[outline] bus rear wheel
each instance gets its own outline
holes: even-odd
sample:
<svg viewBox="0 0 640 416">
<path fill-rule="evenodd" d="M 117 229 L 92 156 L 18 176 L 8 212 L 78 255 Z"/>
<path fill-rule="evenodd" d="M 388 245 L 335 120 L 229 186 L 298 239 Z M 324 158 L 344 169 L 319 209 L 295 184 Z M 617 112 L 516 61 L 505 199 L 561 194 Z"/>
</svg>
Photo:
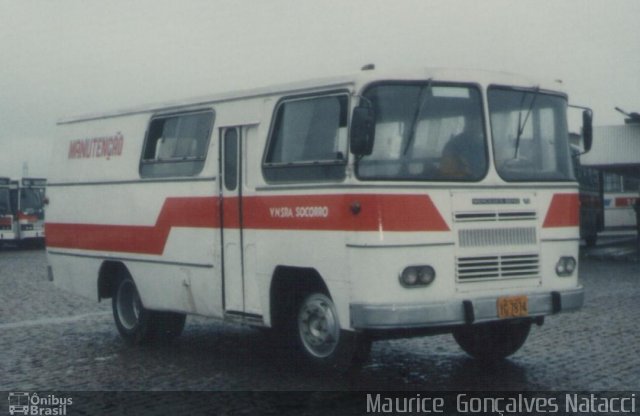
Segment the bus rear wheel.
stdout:
<svg viewBox="0 0 640 416">
<path fill-rule="evenodd" d="M 186 315 L 170 312 L 158 312 L 145 309 L 142 303 L 136 286 L 132 278 L 128 276 L 120 280 L 112 297 L 112 309 L 116 326 L 122 338 L 131 345 L 139 345 L 158 340 L 167 341 L 180 335 L 184 327 Z"/>
<path fill-rule="evenodd" d="M 505 321 L 503 322 L 495 322 L 459 327 L 453 331 L 453 336 L 457 343 L 463 350 L 474 358 L 486 361 L 493 361 L 503 359 L 511 355 L 521 348 L 527 339 L 531 326 L 531 322 L 527 321 Z"/>
<path fill-rule="evenodd" d="M 295 308 L 296 312 L 289 320 L 287 331 L 299 358 L 317 369 L 324 369 L 345 371 L 363 363 L 368 359 L 372 342 L 361 334 L 341 329 L 336 308 L 331 298 L 324 293 L 316 292 L 305 295 Z"/>
</svg>

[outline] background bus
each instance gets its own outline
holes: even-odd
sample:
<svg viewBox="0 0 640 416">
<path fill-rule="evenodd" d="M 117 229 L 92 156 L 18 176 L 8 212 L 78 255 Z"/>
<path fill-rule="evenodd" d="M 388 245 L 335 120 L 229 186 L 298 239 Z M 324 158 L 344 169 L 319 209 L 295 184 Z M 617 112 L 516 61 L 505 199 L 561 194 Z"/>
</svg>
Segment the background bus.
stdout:
<svg viewBox="0 0 640 416">
<path fill-rule="evenodd" d="M 604 224 L 607 230 L 616 231 L 630 231 L 635 230 L 636 220 L 635 212 L 633 207 L 636 198 L 640 197 L 640 181 L 636 180 L 632 178 L 614 173 L 605 173 L 603 182 L 604 200 Z"/>
<path fill-rule="evenodd" d="M 575 175 L 579 185 L 580 213 L 580 238 L 584 240 L 587 246 L 591 247 L 596 244 L 598 233 L 603 231 L 605 222 L 604 215 L 603 180 L 603 172 L 596 168 L 585 166 L 580 163 L 580 152 L 576 147 L 572 146 L 572 151 Z"/>
<path fill-rule="evenodd" d="M 43 246 L 45 234 L 44 227 L 44 199 L 45 195 L 46 179 L 40 178 L 22 178 L 21 182 L 15 181 L 11 182 L 15 185 L 11 186 L 10 195 L 12 211 L 15 224 L 14 228 L 16 232 L 16 239 L 19 245 L 34 245 Z"/>
<path fill-rule="evenodd" d="M 16 238 L 14 219 L 14 212 L 12 206 L 10 195 L 11 195 L 10 188 L 13 186 L 9 178 L 0 178 L 0 242 L 13 242 Z"/>
</svg>

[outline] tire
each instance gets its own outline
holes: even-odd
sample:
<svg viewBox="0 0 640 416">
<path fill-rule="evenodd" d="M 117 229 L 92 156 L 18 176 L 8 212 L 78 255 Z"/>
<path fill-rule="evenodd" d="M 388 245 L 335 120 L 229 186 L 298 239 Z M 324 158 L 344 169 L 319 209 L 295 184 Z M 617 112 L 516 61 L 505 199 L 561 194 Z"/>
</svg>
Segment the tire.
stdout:
<svg viewBox="0 0 640 416">
<path fill-rule="evenodd" d="M 453 337 L 461 348 L 471 356 L 477 359 L 485 361 L 494 361 L 503 359 L 513 354 L 522 347 L 528 336 L 531 326 L 531 322 L 525 321 L 504 321 L 457 327 L 453 332 Z"/>
<path fill-rule="evenodd" d="M 169 341 L 179 336 L 183 331 L 187 315 L 181 313 L 152 311 L 143 307 L 136 287 L 131 277 L 127 276 L 119 282 L 112 299 L 112 306 L 114 318 L 118 331 L 123 339 L 130 345 L 140 345 L 155 341 Z"/>
<path fill-rule="evenodd" d="M 341 329 L 335 305 L 329 296 L 321 292 L 315 292 L 302 297 L 300 301 L 295 303 L 294 313 L 290 315 L 286 326 L 287 336 L 293 345 L 298 358 L 317 370 L 331 370 L 346 371 L 367 361 L 372 342 L 361 334 Z"/>
<path fill-rule="evenodd" d="M 128 344 L 135 345 L 140 345 L 149 342 L 153 337 L 153 329 L 151 323 L 152 313 L 143 307 L 136 286 L 131 277 L 128 276 L 120 280 L 112 297 L 112 307 L 115 324 L 121 336 Z"/>
</svg>

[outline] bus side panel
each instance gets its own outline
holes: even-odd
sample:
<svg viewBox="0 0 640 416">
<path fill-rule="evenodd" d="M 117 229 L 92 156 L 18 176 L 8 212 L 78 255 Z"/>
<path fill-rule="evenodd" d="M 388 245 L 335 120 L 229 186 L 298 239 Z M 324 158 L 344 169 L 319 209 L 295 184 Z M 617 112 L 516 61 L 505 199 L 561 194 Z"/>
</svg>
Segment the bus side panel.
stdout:
<svg viewBox="0 0 640 416">
<path fill-rule="evenodd" d="M 256 241 L 256 270 L 257 288 L 259 292 L 259 305 L 254 302 L 247 302 L 247 312 L 258 313 L 257 307 L 263 309 L 259 313 L 263 315 L 266 323 L 270 323 L 270 289 L 275 270 L 279 266 L 313 269 L 318 273 L 327 287 L 338 311 L 339 319 L 343 328 L 349 328 L 349 302 L 351 295 L 349 279 L 349 270 L 347 266 L 344 233 L 339 231 L 276 230 L 256 230 L 248 233 L 248 237 Z M 247 299 L 256 299 L 256 297 L 249 295 Z"/>
<path fill-rule="evenodd" d="M 136 283 L 145 306 L 151 309 L 180 311 L 222 317 L 220 263 L 220 237 L 216 174 L 217 170 L 216 140 L 212 138 L 205 167 L 197 177 L 140 179 L 138 168 L 149 115 L 135 115 L 61 126 L 52 159 L 47 216 L 47 244 L 55 282 L 62 287 L 92 298 L 96 298 L 98 273 L 103 260 L 123 263 Z M 108 157 L 91 142 L 102 137 L 123 139 L 122 148 Z"/>
<path fill-rule="evenodd" d="M 127 262 L 127 266 L 133 277 L 140 294 L 141 299 L 145 308 L 153 310 L 191 313 L 214 317 L 222 317 L 222 309 L 219 283 L 218 285 L 212 278 L 212 269 L 162 264 L 152 264 L 137 262 Z"/>
<path fill-rule="evenodd" d="M 164 184 L 101 186 L 100 192 L 87 192 L 86 186 L 54 187 L 50 205 L 51 215 L 48 221 L 48 244 L 50 252 L 61 252 L 73 255 L 66 261 L 84 263 L 81 259 L 87 256 L 124 263 L 137 285 L 145 306 L 151 309 L 183 311 L 215 316 L 221 316 L 221 283 L 219 261 L 220 256 L 218 219 L 216 209 L 217 197 L 207 193 L 216 182 L 203 182 L 196 185 L 183 184 L 168 186 Z M 93 297 L 97 291 L 98 264 L 91 273 L 73 266 L 70 280 L 92 280 Z M 55 219 L 68 215 L 66 222 L 56 222 Z M 86 285 L 73 283 L 66 286 L 73 288 Z M 54 268 L 54 277 L 58 280 L 59 271 Z"/>
<path fill-rule="evenodd" d="M 97 282 L 97 278 L 102 262 L 98 259 L 68 255 L 56 254 L 48 253 L 48 264 L 52 269 L 55 285 L 62 289 L 88 298 L 94 300 L 98 300 Z"/>
<path fill-rule="evenodd" d="M 116 181 L 123 181 L 139 179 L 139 164 L 150 114 L 139 114 L 130 116 L 104 119 L 68 124 L 58 126 L 56 138 L 52 148 L 48 178 L 49 184 Z"/>
</svg>

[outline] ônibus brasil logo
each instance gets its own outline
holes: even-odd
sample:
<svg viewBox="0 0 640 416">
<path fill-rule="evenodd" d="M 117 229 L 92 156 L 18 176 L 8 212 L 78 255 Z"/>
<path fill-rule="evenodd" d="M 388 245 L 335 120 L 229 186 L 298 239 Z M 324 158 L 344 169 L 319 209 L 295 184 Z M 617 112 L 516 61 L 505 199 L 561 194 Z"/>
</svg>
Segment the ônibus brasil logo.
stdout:
<svg viewBox="0 0 640 416">
<path fill-rule="evenodd" d="M 44 396 L 40 396 L 36 393 L 18 392 L 10 392 L 8 398 L 10 415 L 34 415 L 43 416 L 54 415 L 59 416 L 66 415 L 68 408 L 73 402 L 72 398 L 64 397 L 59 397 L 53 394 L 49 394 Z"/>
</svg>

